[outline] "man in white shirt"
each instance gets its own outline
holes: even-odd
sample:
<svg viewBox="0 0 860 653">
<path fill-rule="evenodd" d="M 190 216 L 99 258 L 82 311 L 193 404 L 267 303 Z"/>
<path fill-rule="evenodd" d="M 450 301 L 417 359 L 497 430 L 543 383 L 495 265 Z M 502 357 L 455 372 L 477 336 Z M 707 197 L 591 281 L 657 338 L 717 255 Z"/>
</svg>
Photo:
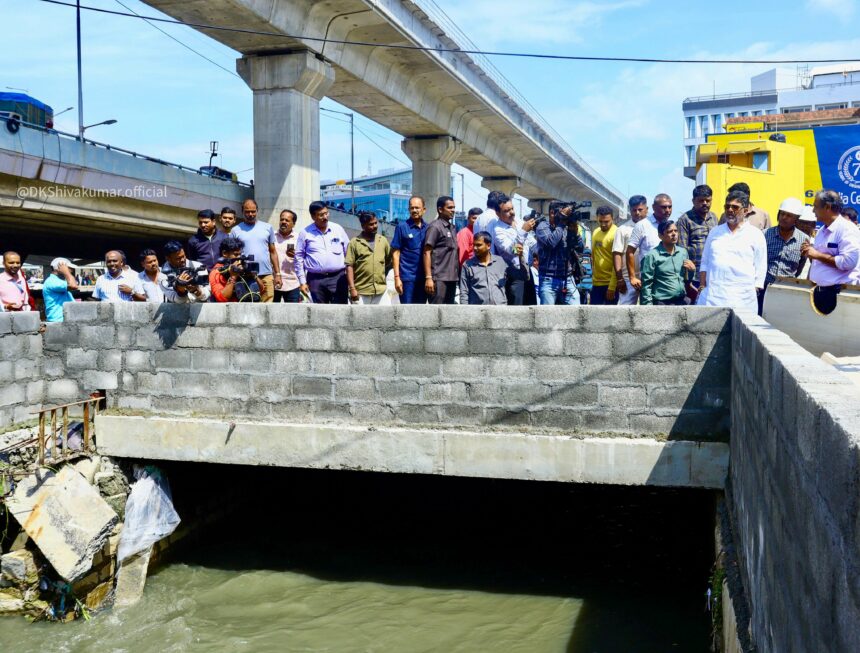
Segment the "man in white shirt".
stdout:
<svg viewBox="0 0 860 653">
<path fill-rule="evenodd" d="M 726 198 L 725 206 L 726 222 L 710 231 L 705 243 L 700 270 L 700 291 L 697 304 L 703 306 L 719 306 L 758 312 L 757 290 L 764 287 L 767 271 L 767 243 L 761 230 L 744 221 L 750 207 L 749 196 L 741 191 L 732 191 Z"/>
<path fill-rule="evenodd" d="M 638 290 L 630 285 L 630 275 L 624 259 L 632 232 L 636 224 L 647 217 L 647 199 L 641 195 L 636 195 L 629 198 L 628 205 L 630 219 L 618 226 L 612 246 L 614 268 L 617 282 L 616 290 L 618 299 L 617 305 L 635 305 L 638 300 Z M 637 276 L 634 268 L 634 276 Z"/>
<path fill-rule="evenodd" d="M 657 228 L 658 224 L 666 222 L 670 219 L 673 207 L 671 197 L 664 193 L 656 196 L 652 205 L 653 213 L 648 218 L 637 223 L 632 230 L 627 246 L 626 255 L 630 284 L 638 292 L 641 288 L 641 281 L 638 277 L 636 271 L 647 253 L 661 243 Z"/>
<path fill-rule="evenodd" d="M 825 287 L 840 286 L 851 282 L 860 261 L 860 233 L 855 225 L 840 214 L 843 208 L 840 194 L 831 190 L 822 190 L 815 194 L 813 209 L 818 220 L 824 225 L 815 236 L 814 245 L 807 242 L 801 246 L 801 254 L 811 261 L 809 277 L 816 285 Z"/>
<path fill-rule="evenodd" d="M 529 253 L 526 249 L 526 241 L 528 234 L 534 230 L 535 220 L 530 220 L 524 223 L 516 219 L 512 201 L 504 195 L 505 201 L 500 204 L 498 210 L 499 219 L 492 223 L 493 251 L 503 259 L 507 266 L 507 273 L 505 289 L 508 305 L 536 305 L 536 294 L 528 262 L 530 258 Z"/>
<path fill-rule="evenodd" d="M 510 200 L 506 194 L 500 191 L 492 191 L 488 194 L 487 203 L 487 209 L 478 218 L 473 228 L 473 233 L 487 232 L 492 234 L 492 225 L 499 217 L 499 209 L 500 205 Z"/>
<path fill-rule="evenodd" d="M 139 296 L 144 293 L 136 272 L 126 268 L 124 254 L 116 249 L 106 253 L 105 258 L 106 273 L 97 279 L 93 294 L 94 299 L 107 302 L 115 302 L 134 301 L 135 295 Z"/>
</svg>

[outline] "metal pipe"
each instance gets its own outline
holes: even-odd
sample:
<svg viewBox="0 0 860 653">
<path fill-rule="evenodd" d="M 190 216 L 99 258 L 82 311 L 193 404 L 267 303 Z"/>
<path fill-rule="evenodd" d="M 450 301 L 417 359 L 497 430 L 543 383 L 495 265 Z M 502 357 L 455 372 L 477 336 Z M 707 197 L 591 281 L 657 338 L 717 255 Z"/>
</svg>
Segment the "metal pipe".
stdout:
<svg viewBox="0 0 860 653">
<path fill-rule="evenodd" d="M 76 33 L 77 55 L 77 72 L 78 94 L 78 136 L 83 142 L 84 133 L 82 77 L 81 35 L 81 7 L 80 0 L 77 0 L 76 7 Z"/>
</svg>

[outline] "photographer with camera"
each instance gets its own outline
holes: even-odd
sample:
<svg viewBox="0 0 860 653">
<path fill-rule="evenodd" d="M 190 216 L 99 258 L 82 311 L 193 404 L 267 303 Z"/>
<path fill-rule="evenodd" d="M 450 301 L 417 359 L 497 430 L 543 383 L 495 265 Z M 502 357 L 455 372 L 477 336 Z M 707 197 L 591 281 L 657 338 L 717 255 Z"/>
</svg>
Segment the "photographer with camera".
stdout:
<svg viewBox="0 0 860 653">
<path fill-rule="evenodd" d="M 579 258 L 585 248 L 584 242 L 580 234 L 579 225 L 571 204 L 559 201 L 552 201 L 549 207 L 549 218 L 539 218 L 535 229 L 538 250 L 539 296 L 542 305 L 579 305 L 580 295 L 576 285 L 582 273 Z"/>
<path fill-rule="evenodd" d="M 536 222 L 533 218 L 523 222 L 517 220 L 511 199 L 503 194 L 499 199 L 497 213 L 499 218 L 490 225 L 493 242 L 493 249 L 507 264 L 507 271 L 505 290 L 508 305 L 536 305 L 535 291 L 528 262 L 530 258 L 526 243 L 529 233 L 534 230 Z"/>
<path fill-rule="evenodd" d="M 164 294 L 164 301 L 174 303 L 186 303 L 207 302 L 210 296 L 210 291 L 208 287 L 208 274 L 205 267 L 198 262 L 187 260 L 182 243 L 174 240 L 167 243 L 164 248 L 166 261 L 162 267 L 162 272 L 166 275 L 166 279 L 162 282 L 162 290 Z"/>
<path fill-rule="evenodd" d="M 209 282 L 212 298 L 217 302 L 260 302 L 260 287 L 257 280 L 258 264 L 250 258 L 243 255 L 243 242 L 233 237 L 227 237 L 220 244 L 220 258 L 213 269 L 209 274 Z"/>
</svg>

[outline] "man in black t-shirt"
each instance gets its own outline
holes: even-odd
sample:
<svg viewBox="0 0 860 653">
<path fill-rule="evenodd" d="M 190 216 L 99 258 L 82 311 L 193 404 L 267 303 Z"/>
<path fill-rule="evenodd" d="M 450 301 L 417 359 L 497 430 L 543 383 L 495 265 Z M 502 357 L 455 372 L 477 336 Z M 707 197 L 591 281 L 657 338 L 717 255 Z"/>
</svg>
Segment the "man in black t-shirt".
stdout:
<svg viewBox="0 0 860 653">
<path fill-rule="evenodd" d="M 454 224 L 455 202 L 451 197 L 443 196 L 437 199 L 437 218 L 428 226 L 424 241 L 423 262 L 426 278 L 425 287 L 429 304 L 454 304 L 459 278 L 459 251 Z"/>
</svg>

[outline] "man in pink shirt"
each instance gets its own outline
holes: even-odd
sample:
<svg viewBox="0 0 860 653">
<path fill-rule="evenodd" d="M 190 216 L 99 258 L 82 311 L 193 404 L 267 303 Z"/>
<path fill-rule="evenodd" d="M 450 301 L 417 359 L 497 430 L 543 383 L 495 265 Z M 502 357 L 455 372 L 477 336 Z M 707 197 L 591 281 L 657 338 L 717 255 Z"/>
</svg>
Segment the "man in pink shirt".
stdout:
<svg viewBox="0 0 860 653">
<path fill-rule="evenodd" d="M 4 270 L 0 275 L 0 300 L 5 311 L 32 311 L 29 292 L 25 279 L 21 270 L 22 263 L 20 255 L 13 251 L 8 251 L 3 254 L 3 266 Z"/>
<path fill-rule="evenodd" d="M 467 218 L 467 225 L 457 233 L 457 239 L 459 250 L 459 261 L 461 268 L 466 261 L 472 258 L 474 249 L 474 227 L 479 217 L 483 213 L 482 209 L 476 207 L 469 210 Z"/>
<path fill-rule="evenodd" d="M 297 240 L 297 234 L 293 231 L 298 217 L 293 211 L 286 209 L 280 213 L 278 230 L 275 234 L 275 249 L 278 261 L 281 280 L 280 286 L 276 284 L 275 297 L 274 302 L 297 303 L 301 302 L 300 284 L 295 269 L 295 247 Z"/>
</svg>

